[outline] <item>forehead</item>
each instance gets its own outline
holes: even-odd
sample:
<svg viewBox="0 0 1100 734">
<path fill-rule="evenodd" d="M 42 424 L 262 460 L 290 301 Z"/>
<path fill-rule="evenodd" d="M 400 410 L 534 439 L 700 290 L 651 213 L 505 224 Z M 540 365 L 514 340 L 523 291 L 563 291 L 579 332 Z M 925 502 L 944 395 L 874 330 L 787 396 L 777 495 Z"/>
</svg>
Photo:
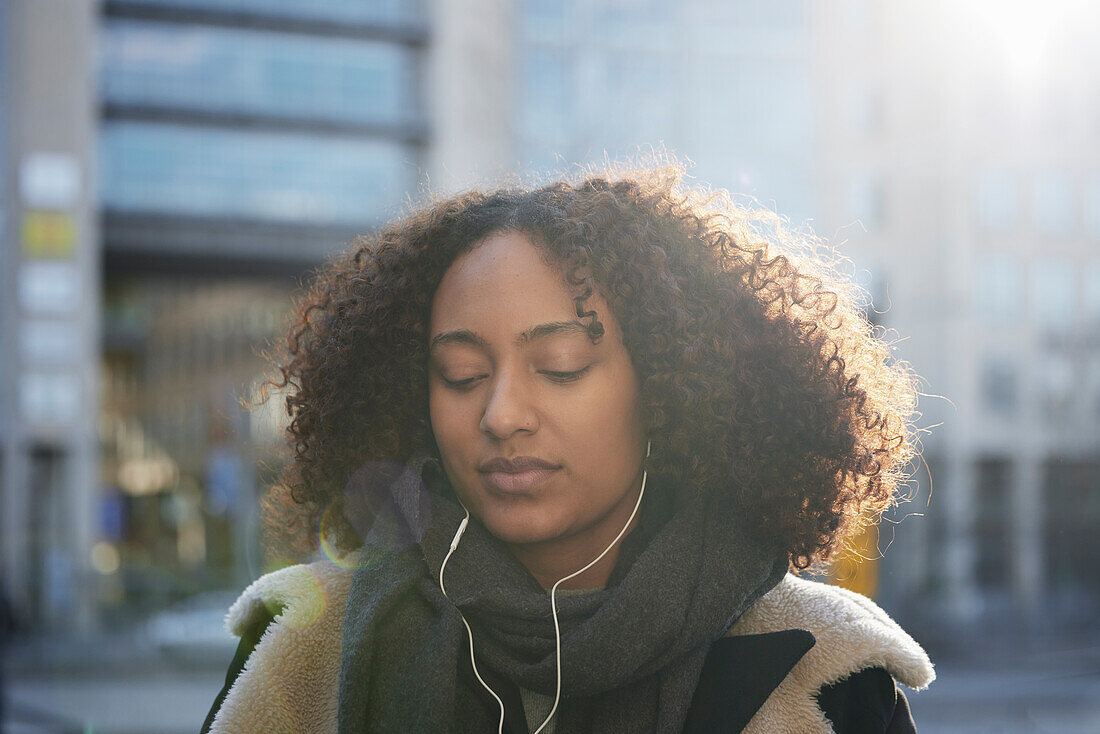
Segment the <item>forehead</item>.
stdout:
<svg viewBox="0 0 1100 734">
<path fill-rule="evenodd" d="M 547 263 L 544 252 L 522 233 L 506 232 L 491 236 L 457 259 L 445 274 L 433 299 L 430 328 L 433 336 L 443 331 L 465 329 L 514 336 L 542 323 L 577 320 L 573 294 L 567 286 L 563 271 Z M 587 298 L 586 307 L 596 310 L 606 328 L 611 316 L 604 301 L 595 294 Z"/>
</svg>

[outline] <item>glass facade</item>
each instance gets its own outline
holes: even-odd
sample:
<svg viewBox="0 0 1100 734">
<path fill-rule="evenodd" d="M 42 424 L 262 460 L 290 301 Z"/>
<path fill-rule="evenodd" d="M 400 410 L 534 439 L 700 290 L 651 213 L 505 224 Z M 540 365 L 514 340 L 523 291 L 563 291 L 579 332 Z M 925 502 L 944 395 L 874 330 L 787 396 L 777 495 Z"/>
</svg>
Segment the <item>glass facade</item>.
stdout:
<svg viewBox="0 0 1100 734">
<path fill-rule="evenodd" d="M 594 142 L 601 148 L 616 154 L 629 151 L 632 146 L 652 143 L 668 136 L 673 129 L 675 104 L 672 83 L 673 70 L 667 60 L 642 53 L 609 56 L 603 60 L 600 84 L 603 101 L 609 114 L 600 117 L 593 126 Z M 644 114 L 630 113 L 644 110 Z"/>
<path fill-rule="evenodd" d="M 1083 189 L 1084 221 L 1086 235 L 1093 239 L 1100 239 L 1100 173 L 1092 173 L 1087 178 Z"/>
<path fill-rule="evenodd" d="M 120 212 L 150 212 L 294 221 L 324 224 L 366 224 L 384 218 L 416 185 L 417 168 L 406 146 L 387 140 L 352 139 L 128 122 L 106 123 L 101 134 L 101 166 L 103 205 Z"/>
<path fill-rule="evenodd" d="M 1087 328 L 1100 334 L 1100 260 L 1094 260 L 1086 265 L 1083 272 L 1083 283 L 1082 294 L 1083 298 L 1082 311 Z"/>
<path fill-rule="evenodd" d="M 1096 528 L 1100 526 L 1100 463 L 1094 459 L 1056 458 L 1047 463 L 1045 470 L 1045 531 L 1046 547 L 1043 553 L 1051 589 L 1064 602 L 1062 607 L 1084 624 L 1093 622 L 1100 607 L 1100 545 L 1095 542 Z"/>
<path fill-rule="evenodd" d="M 422 13 L 421 0 L 139 0 L 144 4 L 152 6 L 183 6 L 229 12 L 245 12 L 305 19 L 318 19 L 360 23 L 403 22 L 418 19 Z"/>
<path fill-rule="evenodd" d="M 1010 555 L 1011 523 L 1011 462 L 1006 458 L 987 458 L 979 461 L 976 467 L 977 493 L 977 504 L 984 510 L 975 518 L 973 530 L 976 542 L 975 574 L 977 583 L 986 591 L 1006 590 L 1010 582 L 1009 571 L 1011 566 L 1004 560 Z"/>
<path fill-rule="evenodd" d="M 103 358 L 99 434 L 103 459 L 103 507 L 119 517 L 107 538 L 120 556 L 119 587 L 111 603 L 153 608 L 205 587 L 239 587 L 262 569 L 257 543 L 257 496 L 270 484 L 284 459 L 280 402 L 277 396 L 257 410 L 246 411 L 238 400 L 255 398 L 258 384 L 275 373 L 260 352 L 283 332 L 293 295 L 290 285 L 259 280 L 198 277 L 108 278 L 105 289 L 103 328 L 106 346 Z"/>
<path fill-rule="evenodd" d="M 988 253 L 979 259 L 975 281 L 975 307 L 980 319 L 986 324 L 1007 325 L 1020 317 L 1020 304 L 1023 299 L 1023 273 L 1019 257 L 1010 253 Z"/>
<path fill-rule="evenodd" d="M 562 151 L 571 142 L 570 125 L 576 118 L 574 87 L 575 63 L 573 56 L 564 50 L 550 47 L 540 47 L 526 52 L 522 72 L 522 88 L 525 99 L 519 110 L 521 130 L 530 141 L 527 147 L 534 147 L 537 141 L 554 150 Z"/>
<path fill-rule="evenodd" d="M 601 29 L 610 42 L 638 43 L 652 43 L 653 39 L 667 32 L 668 28 L 678 20 L 677 5 L 661 0 L 614 0 L 610 2 L 595 2 L 590 5 L 594 24 Z"/>
<path fill-rule="evenodd" d="M 1037 375 L 1038 403 L 1039 413 L 1052 425 L 1060 425 L 1071 418 L 1079 399 L 1079 387 L 1081 383 L 1080 367 L 1072 357 L 1056 353 L 1045 357 Z"/>
<path fill-rule="evenodd" d="M 126 20 L 110 20 L 102 28 L 102 81 L 104 98 L 113 103 L 195 108 L 206 111 L 300 117 L 349 122 L 400 124 L 415 118 L 415 52 L 407 46 L 391 43 L 312 37 L 303 35 Z"/>
<path fill-rule="evenodd" d="M 997 357 L 988 357 L 982 362 L 980 378 L 980 391 L 983 407 L 993 413 L 1008 415 L 1014 413 L 1017 407 L 1019 387 L 1017 369 L 1011 358 L 999 356 Z"/>
<path fill-rule="evenodd" d="M 537 170 L 643 155 L 654 146 L 699 163 L 690 170 L 698 180 L 752 196 L 798 222 L 812 214 L 809 168 L 812 111 L 806 5 L 803 0 L 766 4 L 740 2 L 725 4 L 693 2 L 684 7 L 651 0 L 569 0 L 560 3 L 524 0 L 517 42 L 520 85 L 517 96 L 518 150 L 522 163 Z"/>
<path fill-rule="evenodd" d="M 262 279 L 247 271 L 257 254 L 249 224 L 312 225 L 364 231 L 397 214 L 418 185 L 424 120 L 418 97 L 423 35 L 421 2 L 412 0 L 146 0 L 106 7 L 99 24 L 99 82 L 104 115 L 99 134 L 100 205 L 120 227 L 107 226 L 100 429 L 104 514 L 116 519 L 102 536 L 119 561 L 104 582 L 106 606 L 153 609 L 202 588 L 239 588 L 259 574 L 257 496 L 273 482 L 283 459 L 285 408 L 279 397 L 249 412 L 237 402 L 251 397 L 272 366 L 260 354 L 281 337 L 293 296 L 288 279 Z M 154 266 L 136 275 L 110 269 L 112 253 L 122 262 L 129 256 L 131 241 L 112 242 L 115 231 L 145 233 L 140 225 L 126 229 L 128 215 L 165 215 L 173 237 L 137 244 L 137 249 L 187 259 L 181 240 L 193 232 L 212 232 L 227 261 L 204 257 L 198 268 L 218 275 L 165 275 Z M 204 219 L 233 224 L 203 230 Z"/>
<path fill-rule="evenodd" d="M 1076 310 L 1075 306 L 1076 294 L 1074 265 L 1067 259 L 1055 259 L 1037 262 L 1031 270 L 1031 293 L 1034 316 L 1039 327 L 1046 331 L 1067 331 L 1072 327 Z"/>
<path fill-rule="evenodd" d="M 1072 182 L 1068 175 L 1061 173 L 1049 173 L 1040 176 L 1033 182 L 1032 193 L 1032 209 L 1034 225 L 1041 233 L 1057 236 L 1069 235 L 1074 228 L 1074 194 Z"/>
</svg>

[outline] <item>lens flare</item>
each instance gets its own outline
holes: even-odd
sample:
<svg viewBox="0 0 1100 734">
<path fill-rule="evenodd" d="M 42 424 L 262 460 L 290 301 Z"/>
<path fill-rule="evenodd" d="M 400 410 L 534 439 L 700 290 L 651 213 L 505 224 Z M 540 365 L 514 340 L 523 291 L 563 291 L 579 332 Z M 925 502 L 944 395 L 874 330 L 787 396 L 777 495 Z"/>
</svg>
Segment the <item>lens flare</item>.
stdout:
<svg viewBox="0 0 1100 734">
<path fill-rule="evenodd" d="M 382 555 L 379 550 L 371 546 L 366 546 L 350 551 L 342 550 L 336 541 L 336 534 L 333 529 L 341 520 L 340 515 L 341 510 L 338 503 L 332 501 L 322 515 L 318 531 L 318 546 L 325 558 L 332 563 L 346 570 L 356 570 L 376 566 Z"/>
<path fill-rule="evenodd" d="M 341 511 L 336 502 L 330 502 L 322 515 L 318 528 L 318 546 L 326 558 L 335 564 L 343 566 L 342 555 L 336 541 L 337 535 L 334 529 L 341 521 Z"/>
</svg>

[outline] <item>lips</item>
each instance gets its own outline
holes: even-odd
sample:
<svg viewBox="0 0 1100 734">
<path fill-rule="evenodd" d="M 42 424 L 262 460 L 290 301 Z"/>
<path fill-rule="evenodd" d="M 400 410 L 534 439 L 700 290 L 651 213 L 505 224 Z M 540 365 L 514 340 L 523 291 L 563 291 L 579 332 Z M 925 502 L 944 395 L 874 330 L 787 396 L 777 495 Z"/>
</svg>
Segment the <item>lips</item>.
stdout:
<svg viewBox="0 0 1100 734">
<path fill-rule="evenodd" d="M 536 457 L 522 456 L 511 459 L 499 457 L 480 463 L 478 469 L 483 481 L 490 490 L 500 493 L 523 493 L 535 490 L 561 467 Z"/>
</svg>

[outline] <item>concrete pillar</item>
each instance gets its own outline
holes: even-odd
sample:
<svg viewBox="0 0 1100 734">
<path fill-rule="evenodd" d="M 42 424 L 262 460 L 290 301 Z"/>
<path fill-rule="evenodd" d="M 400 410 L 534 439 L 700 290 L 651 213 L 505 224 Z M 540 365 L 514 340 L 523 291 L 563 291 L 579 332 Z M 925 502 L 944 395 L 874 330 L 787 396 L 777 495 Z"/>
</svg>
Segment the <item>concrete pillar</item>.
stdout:
<svg viewBox="0 0 1100 734">
<path fill-rule="evenodd" d="M 426 94 L 431 131 L 427 170 L 431 189 L 436 192 L 449 193 L 479 184 L 492 184 L 515 172 L 513 119 L 515 104 L 514 96 L 516 32 L 513 3 L 509 0 L 434 0 L 431 4 L 432 34 L 427 63 Z"/>
<path fill-rule="evenodd" d="M 95 160 L 98 115 L 95 43 L 99 5 L 91 0 L 26 0 L 3 3 L 0 46 L 3 53 L 3 128 L 7 176 L 4 180 L 4 266 L 0 274 L 0 314 L 4 335 L 0 389 L 0 424 L 3 428 L 2 561 L 11 591 L 24 610 L 36 606 L 27 599 L 45 569 L 32 567 L 36 539 L 50 548 L 52 568 L 64 568 L 65 591 L 74 601 L 57 623 L 72 631 L 90 631 L 95 620 L 95 578 L 90 561 L 97 520 L 98 472 L 97 441 L 100 293 L 97 178 Z M 49 498 L 36 493 L 39 476 L 58 478 Z M 37 451 L 46 468 L 31 472 L 31 453 Z M 42 502 L 56 503 L 49 512 Z"/>
</svg>

